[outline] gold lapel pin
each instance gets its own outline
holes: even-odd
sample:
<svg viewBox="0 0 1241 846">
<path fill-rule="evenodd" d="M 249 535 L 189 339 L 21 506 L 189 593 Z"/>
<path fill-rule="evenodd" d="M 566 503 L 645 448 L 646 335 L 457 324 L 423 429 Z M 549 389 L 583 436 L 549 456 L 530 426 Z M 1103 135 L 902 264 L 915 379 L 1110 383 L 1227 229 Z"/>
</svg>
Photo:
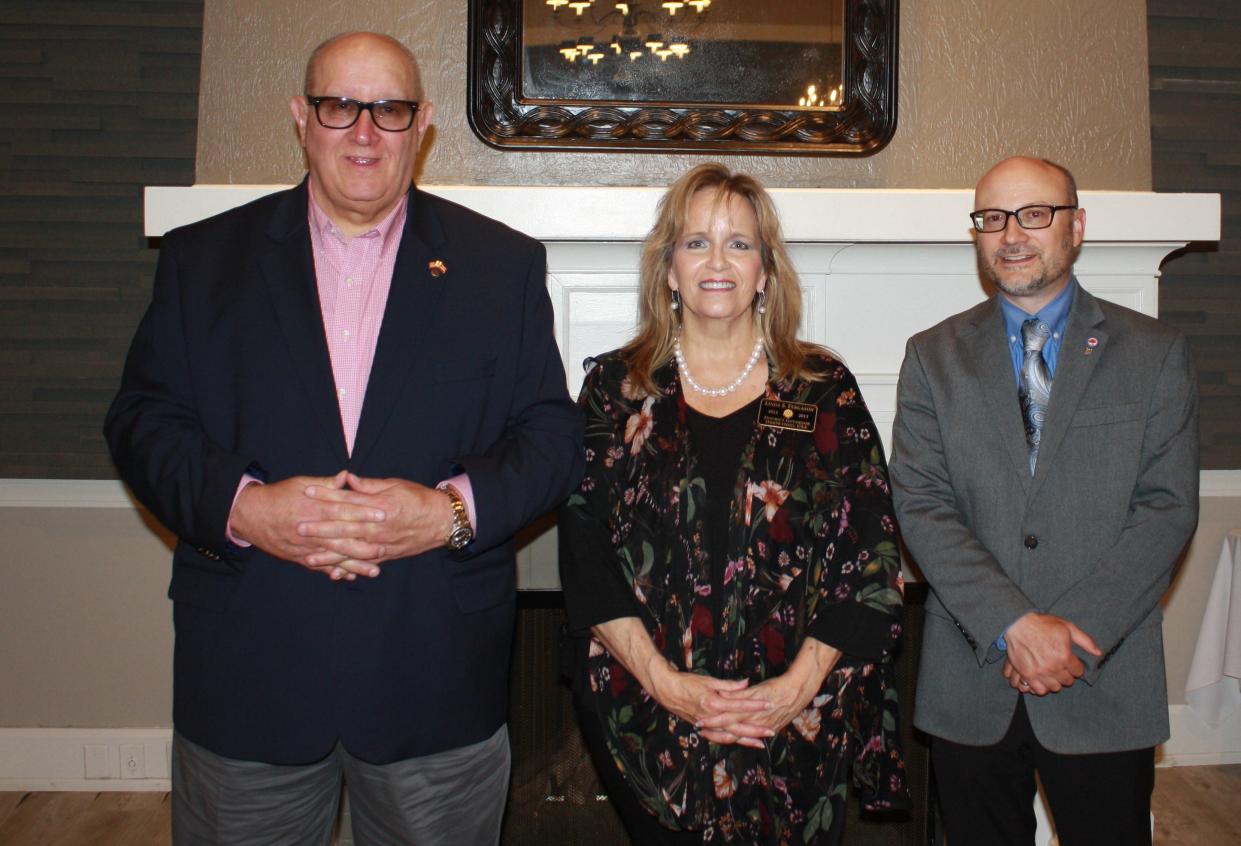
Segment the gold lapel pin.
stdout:
<svg viewBox="0 0 1241 846">
<path fill-rule="evenodd" d="M 444 262 L 438 259 L 428 262 L 428 269 L 433 277 L 439 277 L 447 273 L 447 268 Z"/>
</svg>

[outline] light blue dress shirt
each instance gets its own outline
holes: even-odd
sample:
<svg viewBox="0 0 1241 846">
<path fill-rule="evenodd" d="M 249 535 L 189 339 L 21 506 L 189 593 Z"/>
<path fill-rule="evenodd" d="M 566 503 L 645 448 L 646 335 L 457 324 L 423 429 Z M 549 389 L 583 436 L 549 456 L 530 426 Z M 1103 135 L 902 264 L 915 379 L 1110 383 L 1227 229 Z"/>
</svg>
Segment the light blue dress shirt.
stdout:
<svg viewBox="0 0 1241 846">
<path fill-rule="evenodd" d="M 1054 299 L 1035 314 L 1030 314 L 1012 303 L 1002 295 L 998 295 L 1014 371 L 1015 384 L 1019 386 L 1021 370 L 1024 359 L 1024 346 L 1021 330 L 1022 323 L 1036 316 L 1050 327 L 1052 334 L 1041 352 L 1050 375 L 1055 376 L 1058 356 L 1071 307 L 1078 284 L 1075 277 L 1071 277 L 1069 283 Z"/>
</svg>

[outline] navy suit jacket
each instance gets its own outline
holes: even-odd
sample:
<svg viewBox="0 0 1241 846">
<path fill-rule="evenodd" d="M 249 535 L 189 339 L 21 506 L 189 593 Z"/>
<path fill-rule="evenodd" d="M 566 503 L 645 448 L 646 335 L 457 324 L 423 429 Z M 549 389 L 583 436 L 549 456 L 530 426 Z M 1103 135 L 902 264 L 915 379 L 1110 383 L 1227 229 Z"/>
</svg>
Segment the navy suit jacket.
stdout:
<svg viewBox="0 0 1241 846">
<path fill-rule="evenodd" d="M 353 452 L 346 450 L 317 292 L 307 218 L 307 184 L 299 186 L 170 233 L 163 239 L 152 302 L 138 329 L 104 429 L 119 471 L 142 503 L 177 536 L 171 584 L 175 623 L 174 724 L 182 736 L 224 756 L 285 764 L 313 762 L 339 741 L 364 761 L 384 763 L 482 741 L 504 723 L 515 592 L 514 532 L 567 495 L 582 475 L 580 415 L 568 397 L 545 285 L 545 250 L 540 243 L 460 206 L 413 189 Z M 330 475 L 345 467 L 365 477 L 399 477 L 430 486 L 462 469 L 470 475 L 479 534 L 463 555 L 441 549 L 386 564 L 378 578 L 339 583 L 253 548 L 240 549 L 225 541 L 227 519 L 240 477 L 251 468 L 272 482 L 299 474 Z M 427 265 L 438 259 L 447 272 L 433 277 Z"/>
</svg>

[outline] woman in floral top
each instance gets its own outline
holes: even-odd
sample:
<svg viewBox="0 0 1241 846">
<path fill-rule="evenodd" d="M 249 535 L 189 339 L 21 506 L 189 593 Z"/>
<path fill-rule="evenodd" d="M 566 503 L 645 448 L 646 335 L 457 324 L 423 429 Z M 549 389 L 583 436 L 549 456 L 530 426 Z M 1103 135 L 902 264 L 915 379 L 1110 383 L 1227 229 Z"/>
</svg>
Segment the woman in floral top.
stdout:
<svg viewBox="0 0 1241 846">
<path fill-rule="evenodd" d="M 874 425 L 851 373 L 825 349 L 796 340 L 801 290 L 783 244 L 771 199 L 755 180 L 706 163 L 687 173 L 665 194 L 642 257 L 639 333 L 626 347 L 593 360 L 578 400 L 586 416 L 586 477 L 561 514 L 561 575 L 572 634 L 579 635 L 575 684 L 579 718 L 605 784 L 635 843 L 833 844 L 839 841 L 850 772 L 867 809 L 905 806 L 908 794 L 897 739 L 897 705 L 889 657 L 900 630 L 901 582 L 886 466 Z"/>
</svg>

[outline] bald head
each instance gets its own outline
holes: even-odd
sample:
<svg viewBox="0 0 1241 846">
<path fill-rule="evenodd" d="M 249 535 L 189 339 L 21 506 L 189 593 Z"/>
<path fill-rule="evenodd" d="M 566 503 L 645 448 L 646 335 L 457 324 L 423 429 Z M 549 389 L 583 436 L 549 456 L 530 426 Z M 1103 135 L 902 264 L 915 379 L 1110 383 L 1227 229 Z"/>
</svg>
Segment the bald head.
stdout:
<svg viewBox="0 0 1241 846">
<path fill-rule="evenodd" d="M 979 195 L 993 190 L 998 186 L 1008 187 L 1017 184 L 1037 186 L 1037 190 L 1054 192 L 1040 201 L 1056 205 L 1077 205 L 1077 191 L 1075 179 L 1067 168 L 1049 160 L 1022 156 L 1015 156 L 1003 160 L 990 169 L 979 181 L 975 193 L 975 208 L 990 207 L 979 202 Z"/>
<path fill-rule="evenodd" d="M 374 50 L 390 52 L 408 75 L 410 98 L 419 101 L 425 99 L 417 62 L 411 50 L 398 40 L 382 33 L 356 31 L 337 34 L 318 45 L 308 59 L 305 71 L 303 94 L 324 94 L 315 88 L 322 82 L 318 77 L 318 72 L 325 57 L 340 51 L 364 52 Z"/>
</svg>

